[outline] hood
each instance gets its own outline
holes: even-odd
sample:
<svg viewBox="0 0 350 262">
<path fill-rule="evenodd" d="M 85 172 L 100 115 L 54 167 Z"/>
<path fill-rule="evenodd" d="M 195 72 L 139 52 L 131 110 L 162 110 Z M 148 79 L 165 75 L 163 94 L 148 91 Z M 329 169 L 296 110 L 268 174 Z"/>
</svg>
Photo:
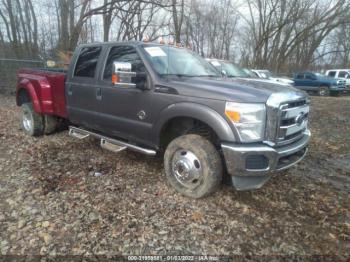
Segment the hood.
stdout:
<svg viewBox="0 0 350 262">
<path fill-rule="evenodd" d="M 265 103 L 272 93 L 297 93 L 300 97 L 300 95 L 304 96 L 304 93 L 290 86 L 277 83 L 272 81 L 252 78 L 216 78 L 194 77 L 182 77 L 169 78 L 166 85 L 176 89 L 180 95 L 227 101 L 240 102 Z"/>
</svg>

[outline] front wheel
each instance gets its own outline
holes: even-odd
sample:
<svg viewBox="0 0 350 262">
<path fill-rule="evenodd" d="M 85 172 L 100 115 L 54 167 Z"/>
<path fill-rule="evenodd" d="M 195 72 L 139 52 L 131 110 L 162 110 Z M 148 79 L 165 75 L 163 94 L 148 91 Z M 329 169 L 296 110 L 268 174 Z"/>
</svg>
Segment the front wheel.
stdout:
<svg viewBox="0 0 350 262">
<path fill-rule="evenodd" d="M 39 114 L 35 112 L 31 103 L 25 103 L 21 105 L 22 111 L 22 127 L 25 132 L 26 133 L 31 136 L 39 136 L 43 134 L 44 130 L 44 126 L 43 117 Z"/>
<path fill-rule="evenodd" d="M 174 188 L 180 193 L 186 196 L 194 198 L 199 198 L 207 196 L 214 192 L 221 183 L 222 179 L 222 162 L 219 153 L 213 144 L 202 136 L 192 134 L 181 136 L 173 140 L 168 146 L 165 152 L 164 159 L 164 164 L 166 176 L 169 183 Z"/>
<path fill-rule="evenodd" d="M 319 96 L 329 96 L 330 94 L 330 92 L 329 87 L 326 86 L 322 86 L 320 87 L 318 92 Z"/>
</svg>

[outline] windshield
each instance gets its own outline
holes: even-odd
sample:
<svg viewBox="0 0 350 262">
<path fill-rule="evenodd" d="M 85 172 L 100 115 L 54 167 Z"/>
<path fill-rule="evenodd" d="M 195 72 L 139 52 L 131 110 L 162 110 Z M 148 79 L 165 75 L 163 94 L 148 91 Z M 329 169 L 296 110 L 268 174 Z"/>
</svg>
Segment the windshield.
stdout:
<svg viewBox="0 0 350 262">
<path fill-rule="evenodd" d="M 186 49 L 167 46 L 149 46 L 145 45 L 143 48 L 147 57 L 153 68 L 158 74 L 163 75 L 175 75 L 180 76 L 199 77 L 211 76 L 220 77 L 220 75 L 213 66 L 209 64 L 206 60 L 192 52 Z"/>
<path fill-rule="evenodd" d="M 221 71 L 225 71 L 227 77 L 243 77 L 245 78 L 250 77 L 249 75 L 240 68 L 237 66 L 231 63 L 227 62 L 219 62 L 219 63 L 221 67 Z"/>
</svg>

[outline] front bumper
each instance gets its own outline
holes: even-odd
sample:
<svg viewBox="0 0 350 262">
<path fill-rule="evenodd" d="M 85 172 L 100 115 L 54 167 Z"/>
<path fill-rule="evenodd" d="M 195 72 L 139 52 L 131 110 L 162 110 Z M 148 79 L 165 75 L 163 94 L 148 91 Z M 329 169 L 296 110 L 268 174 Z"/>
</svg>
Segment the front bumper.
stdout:
<svg viewBox="0 0 350 262">
<path fill-rule="evenodd" d="M 342 91 L 346 91 L 346 86 L 342 86 L 334 85 L 335 86 L 330 86 L 330 90 L 333 91 L 337 91 L 341 92 Z"/>
<path fill-rule="evenodd" d="M 305 130 L 302 138 L 294 143 L 284 146 L 274 148 L 261 143 L 252 145 L 248 145 L 229 143 L 222 143 L 221 147 L 224 155 L 227 171 L 231 176 L 233 184 L 238 190 L 247 190 L 260 188 L 262 186 L 267 182 L 270 177 L 269 174 L 275 171 L 278 171 L 286 169 L 296 164 L 303 159 L 307 152 L 307 148 L 311 134 L 309 130 Z"/>
</svg>

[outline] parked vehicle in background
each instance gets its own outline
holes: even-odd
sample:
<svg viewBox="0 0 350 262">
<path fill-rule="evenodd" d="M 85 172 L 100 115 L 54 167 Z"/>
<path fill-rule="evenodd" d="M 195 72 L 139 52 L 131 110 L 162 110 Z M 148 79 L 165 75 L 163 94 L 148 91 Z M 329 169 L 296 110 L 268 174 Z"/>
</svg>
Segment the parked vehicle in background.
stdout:
<svg viewBox="0 0 350 262">
<path fill-rule="evenodd" d="M 255 73 L 251 70 L 247 68 L 242 68 L 243 71 L 251 77 L 256 78 L 258 78 L 257 74 Z"/>
<path fill-rule="evenodd" d="M 335 95 L 346 90 L 345 80 L 334 78 L 328 77 L 320 73 L 306 72 L 295 73 L 294 78 L 295 86 L 296 88 L 304 90 L 308 92 L 314 92 L 321 96 L 327 96 L 331 94 Z"/>
<path fill-rule="evenodd" d="M 165 173 L 169 184 L 179 192 L 189 197 L 200 198 L 213 193 L 222 181 L 223 174 L 228 174 L 233 185 L 239 190 L 247 190 L 260 188 L 269 180 L 273 172 L 286 169 L 298 163 L 306 154 L 310 137 L 308 126 L 309 99 L 305 93 L 290 87 L 281 89 L 279 85 L 250 79 L 222 77 L 215 68 L 201 57 L 186 49 L 150 43 L 136 42 L 125 42 L 117 43 L 109 42 L 77 46 L 67 73 L 61 73 L 27 69 L 20 70 L 18 74 L 17 105 L 22 107 L 23 115 L 22 121 L 23 129 L 28 135 L 37 136 L 54 131 L 55 119 L 68 119 L 71 124 L 69 134 L 75 138 L 82 139 L 91 136 L 100 139 L 101 146 L 114 152 L 118 152 L 127 148 L 151 156 L 158 153 L 164 156 Z M 46 118 L 50 120 L 50 125 L 46 125 Z"/>
<path fill-rule="evenodd" d="M 268 70 L 252 70 L 258 77 L 272 80 L 277 82 L 286 83 L 284 84 L 294 85 L 294 81 L 288 78 L 282 77 L 277 76 L 270 71 Z"/>
<path fill-rule="evenodd" d="M 222 75 L 230 78 L 231 77 L 235 77 L 248 78 L 251 76 L 248 74 L 238 66 L 228 61 L 216 59 L 206 59 L 209 63 L 213 65 Z"/>
<path fill-rule="evenodd" d="M 333 70 L 327 70 L 325 74 L 325 75 L 329 77 L 334 78 L 345 80 L 347 89 L 347 91 L 350 91 L 350 69 L 335 69 Z"/>
<path fill-rule="evenodd" d="M 285 83 L 273 81 L 273 80 L 262 78 L 257 77 L 255 74 L 248 69 L 243 69 L 229 61 L 216 59 L 205 59 L 208 61 L 222 74 L 226 77 L 231 78 L 242 78 L 249 81 L 250 80 L 256 83 L 260 82 L 269 83 L 283 87 L 288 86 L 286 87 L 290 87 L 290 85 Z"/>
</svg>

